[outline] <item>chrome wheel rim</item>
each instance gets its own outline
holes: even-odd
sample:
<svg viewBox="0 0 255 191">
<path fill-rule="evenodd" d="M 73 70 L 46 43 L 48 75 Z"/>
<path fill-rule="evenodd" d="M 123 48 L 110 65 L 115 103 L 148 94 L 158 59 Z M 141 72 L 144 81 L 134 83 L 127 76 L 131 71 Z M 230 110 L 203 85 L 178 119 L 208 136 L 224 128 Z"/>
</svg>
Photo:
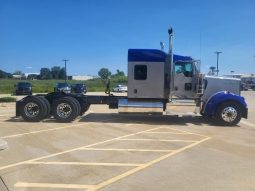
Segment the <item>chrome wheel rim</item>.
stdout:
<svg viewBox="0 0 255 191">
<path fill-rule="evenodd" d="M 57 108 L 57 115 L 62 118 L 67 118 L 71 115 L 72 111 L 72 109 L 70 105 L 66 103 L 62 103 L 58 105 Z"/>
<path fill-rule="evenodd" d="M 224 108 L 224 109 L 221 114 L 223 120 L 227 122 L 232 122 L 236 119 L 237 115 L 237 112 L 235 108 L 231 107 L 228 107 Z"/>
<path fill-rule="evenodd" d="M 33 102 L 30 102 L 26 104 L 24 108 L 25 115 L 31 118 L 34 117 L 38 116 L 39 112 L 39 108 L 38 104 L 37 104 Z"/>
</svg>

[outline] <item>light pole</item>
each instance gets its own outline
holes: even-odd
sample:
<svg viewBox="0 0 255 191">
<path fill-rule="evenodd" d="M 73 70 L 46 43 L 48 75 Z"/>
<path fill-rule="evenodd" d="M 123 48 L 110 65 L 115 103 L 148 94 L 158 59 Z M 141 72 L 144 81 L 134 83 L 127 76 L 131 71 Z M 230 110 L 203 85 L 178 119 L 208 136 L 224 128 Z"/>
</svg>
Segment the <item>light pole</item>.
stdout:
<svg viewBox="0 0 255 191">
<path fill-rule="evenodd" d="M 67 80 L 67 73 L 66 66 L 66 62 L 70 60 L 65 59 L 61 60 L 65 62 L 65 83 Z"/>
<path fill-rule="evenodd" d="M 214 52 L 217 54 L 217 68 L 216 73 L 217 71 L 217 77 L 218 75 L 219 70 L 218 66 L 219 54 L 223 52 L 218 51 Z"/>
</svg>

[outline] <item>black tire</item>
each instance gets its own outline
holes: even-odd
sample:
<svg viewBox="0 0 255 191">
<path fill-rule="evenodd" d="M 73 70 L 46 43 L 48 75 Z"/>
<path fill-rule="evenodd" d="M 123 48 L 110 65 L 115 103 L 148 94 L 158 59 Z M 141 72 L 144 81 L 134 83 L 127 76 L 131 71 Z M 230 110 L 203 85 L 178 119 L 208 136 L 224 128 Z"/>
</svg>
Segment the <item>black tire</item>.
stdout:
<svg viewBox="0 0 255 191">
<path fill-rule="evenodd" d="M 72 97 L 66 97 L 66 99 L 68 99 L 74 102 L 77 108 L 78 114 L 82 113 L 81 112 L 81 106 L 78 100 Z"/>
<path fill-rule="evenodd" d="M 46 109 L 44 118 L 47 118 L 51 116 L 51 106 L 48 100 L 43 96 L 38 96 L 45 104 L 47 109 Z"/>
<path fill-rule="evenodd" d="M 37 122 L 42 120 L 46 116 L 47 108 L 46 104 L 38 97 L 34 96 L 28 96 L 21 102 L 20 109 L 20 113 L 22 117 L 25 121 L 32 122 Z"/>
<path fill-rule="evenodd" d="M 86 105 L 82 108 L 81 109 L 80 115 L 82 115 L 89 110 L 90 106 L 91 105 Z"/>
<path fill-rule="evenodd" d="M 55 119 L 60 122 L 70 122 L 74 120 L 79 115 L 80 111 L 80 105 L 78 101 L 75 98 L 71 97 L 63 97 L 54 101 L 52 105 L 52 113 Z"/>
<path fill-rule="evenodd" d="M 242 111 L 241 106 L 237 103 L 233 102 L 229 101 L 231 102 L 226 102 L 221 104 L 217 109 L 216 115 L 217 124 L 225 126 L 233 126 L 239 123 L 241 119 L 242 115 Z"/>
<path fill-rule="evenodd" d="M 75 102 L 78 112 L 78 116 L 81 112 L 81 106 L 78 100 L 72 97 L 68 97 L 66 98 L 70 99 Z"/>
</svg>

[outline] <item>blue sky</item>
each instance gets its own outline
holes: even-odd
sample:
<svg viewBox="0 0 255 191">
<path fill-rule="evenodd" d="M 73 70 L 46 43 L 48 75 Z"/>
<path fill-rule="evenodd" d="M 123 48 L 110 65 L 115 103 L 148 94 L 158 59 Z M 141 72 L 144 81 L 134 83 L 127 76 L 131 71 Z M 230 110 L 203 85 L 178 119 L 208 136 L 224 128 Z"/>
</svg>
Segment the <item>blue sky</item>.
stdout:
<svg viewBox="0 0 255 191">
<path fill-rule="evenodd" d="M 67 75 L 96 75 L 100 68 L 104 67 L 109 68 L 114 74 L 117 69 L 123 70 L 126 74 L 127 68 L 127 48 L 153 48 L 160 49 L 159 42 L 164 41 L 166 52 L 168 48 L 168 37 L 167 30 L 169 26 L 173 27 L 175 32 L 174 53 L 184 55 L 191 56 L 196 59 L 201 59 L 202 63 L 201 70 L 207 74 L 210 66 L 216 66 L 216 58 L 215 51 L 222 51 L 219 60 L 219 66 L 220 74 L 226 74 L 233 70 L 237 73 L 255 73 L 255 0 L 249 0 L 134 0 L 0 0 L 0 69 L 9 72 L 20 70 L 24 72 L 39 72 L 41 67 L 64 66 L 63 58 L 71 60 L 67 63 Z"/>
</svg>

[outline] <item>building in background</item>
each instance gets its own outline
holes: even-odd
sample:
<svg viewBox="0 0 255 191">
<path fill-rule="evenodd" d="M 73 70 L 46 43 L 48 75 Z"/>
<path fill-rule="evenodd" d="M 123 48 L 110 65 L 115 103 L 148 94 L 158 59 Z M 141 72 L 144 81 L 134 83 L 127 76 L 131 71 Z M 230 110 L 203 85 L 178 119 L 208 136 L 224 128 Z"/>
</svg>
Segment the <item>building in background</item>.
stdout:
<svg viewBox="0 0 255 191">
<path fill-rule="evenodd" d="M 25 78 L 29 80 L 37 80 L 39 75 L 41 74 L 39 73 L 25 73 Z"/>
<path fill-rule="evenodd" d="M 77 75 L 73 75 L 72 78 L 72 80 L 77 80 L 84 81 L 96 78 L 95 76 L 87 76 Z"/>
<path fill-rule="evenodd" d="M 222 76 L 225 76 L 223 77 L 235 78 L 239 78 L 239 79 L 243 76 L 247 76 L 247 74 L 226 74 Z"/>
</svg>

